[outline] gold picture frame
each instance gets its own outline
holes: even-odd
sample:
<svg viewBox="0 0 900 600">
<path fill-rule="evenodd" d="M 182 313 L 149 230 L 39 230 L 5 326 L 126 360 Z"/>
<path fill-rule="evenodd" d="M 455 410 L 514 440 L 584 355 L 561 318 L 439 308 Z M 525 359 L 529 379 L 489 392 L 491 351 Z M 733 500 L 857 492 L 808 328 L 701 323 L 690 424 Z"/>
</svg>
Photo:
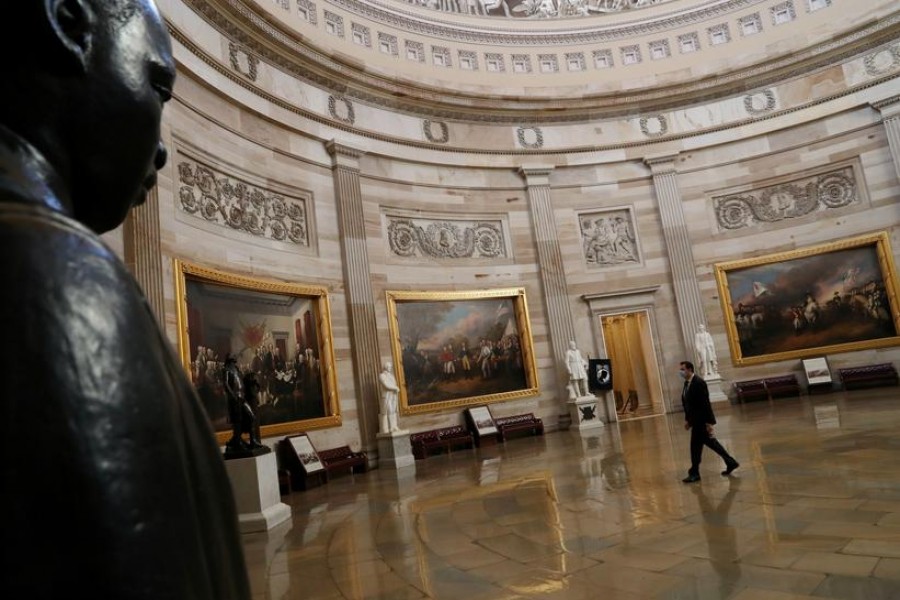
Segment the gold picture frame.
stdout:
<svg viewBox="0 0 900 600">
<path fill-rule="evenodd" d="M 898 311 L 897 276 L 887 232 L 878 232 L 835 242 L 759 257 L 714 264 L 714 269 L 733 362 L 738 366 L 900 345 L 900 315 Z"/>
<path fill-rule="evenodd" d="M 506 289 L 448 292 L 387 291 L 386 296 L 396 377 L 400 389 L 399 400 L 401 414 L 408 415 L 479 404 L 485 404 L 538 395 L 538 381 L 525 291 L 522 287 Z"/>
<path fill-rule="evenodd" d="M 254 372 L 260 387 L 256 416 L 262 437 L 278 436 L 341 425 L 337 388 L 329 299 L 326 287 L 284 282 L 234 274 L 175 259 L 174 264 L 179 354 L 216 432 L 218 442 L 223 443 L 232 435 L 227 420 L 227 403 L 221 383 L 221 371 L 226 354 L 235 356 L 242 373 Z"/>
</svg>

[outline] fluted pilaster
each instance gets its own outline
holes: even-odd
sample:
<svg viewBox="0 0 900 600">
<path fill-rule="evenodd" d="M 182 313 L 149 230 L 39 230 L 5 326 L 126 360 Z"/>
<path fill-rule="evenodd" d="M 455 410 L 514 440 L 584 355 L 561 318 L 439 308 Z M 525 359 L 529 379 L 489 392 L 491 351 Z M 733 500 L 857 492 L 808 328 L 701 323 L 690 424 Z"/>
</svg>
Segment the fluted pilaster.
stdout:
<svg viewBox="0 0 900 600">
<path fill-rule="evenodd" d="M 325 145 L 332 158 L 332 170 L 339 223 L 350 326 L 351 344 L 358 402 L 360 433 L 368 450 L 374 447 L 375 439 L 379 388 L 377 376 L 380 371 L 374 303 L 369 266 L 360 178 L 359 160 L 364 152 L 340 144 L 332 140 Z"/>
<path fill-rule="evenodd" d="M 550 338 L 559 381 L 567 380 L 564 368 L 568 342 L 575 339 L 574 326 L 555 218 L 553 213 L 549 180 L 553 166 L 522 166 L 520 171 L 526 181 L 528 197 L 536 243 L 538 264 L 540 268 L 540 276 L 546 304 Z"/>
<path fill-rule="evenodd" d="M 880 111 L 886 132 L 890 150 L 898 179 L 900 179 L 900 96 L 895 96 L 872 105 Z"/>
<path fill-rule="evenodd" d="M 644 160 L 651 170 L 661 218 L 661 223 L 672 275 L 677 308 L 684 338 L 685 348 L 684 356 L 694 356 L 693 338 L 701 323 L 706 324 L 696 274 L 695 263 L 676 175 L 675 162 L 677 155 L 649 157 Z"/>
<path fill-rule="evenodd" d="M 123 231 L 125 262 L 142 289 L 154 315 L 161 326 L 165 325 L 165 317 L 163 283 L 163 274 L 160 239 L 159 205 L 157 189 L 154 187 L 147 195 L 146 201 L 141 205 L 132 209 L 125 221 Z"/>
</svg>

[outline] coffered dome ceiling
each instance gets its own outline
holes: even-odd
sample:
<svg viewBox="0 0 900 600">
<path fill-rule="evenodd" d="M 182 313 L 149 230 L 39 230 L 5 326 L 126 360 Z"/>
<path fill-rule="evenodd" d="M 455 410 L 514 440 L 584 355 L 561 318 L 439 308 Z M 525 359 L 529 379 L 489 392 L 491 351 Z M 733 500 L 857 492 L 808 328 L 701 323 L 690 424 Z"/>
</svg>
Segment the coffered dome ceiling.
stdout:
<svg viewBox="0 0 900 600">
<path fill-rule="evenodd" d="M 838 65 L 845 59 L 899 38 L 900 6 L 893 0 L 282 0 L 161 0 L 161 6 L 186 5 L 252 60 L 262 62 L 329 93 L 407 114 L 464 120 L 500 122 L 572 122 L 666 110 L 758 90 L 793 77 Z M 192 48 L 192 35 L 170 22 L 177 39 Z"/>
</svg>

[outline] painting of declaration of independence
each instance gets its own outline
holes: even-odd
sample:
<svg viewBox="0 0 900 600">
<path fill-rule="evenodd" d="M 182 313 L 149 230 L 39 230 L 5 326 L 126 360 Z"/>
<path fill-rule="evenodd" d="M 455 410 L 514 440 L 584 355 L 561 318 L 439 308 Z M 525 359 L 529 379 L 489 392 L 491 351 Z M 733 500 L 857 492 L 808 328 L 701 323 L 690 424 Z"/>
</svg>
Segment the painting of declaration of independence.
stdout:
<svg viewBox="0 0 900 600">
<path fill-rule="evenodd" d="M 244 392 L 253 387 L 256 391 L 251 401 L 263 437 L 340 424 L 335 390 L 328 300 L 324 288 L 266 281 L 238 276 L 178 262 L 175 269 L 178 274 L 179 334 L 181 355 L 203 405 L 221 441 L 230 436 L 231 425 L 228 421 L 228 406 L 223 377 L 226 357 L 233 356 L 242 375 Z"/>
<path fill-rule="evenodd" d="M 473 292 L 387 292 L 394 359 L 400 392 L 400 406 L 402 414 L 411 414 L 479 403 L 493 402 L 534 395 L 538 387 L 524 289 L 505 289 Z"/>
<path fill-rule="evenodd" d="M 897 280 L 887 233 L 877 233 L 825 245 L 762 257 L 720 264 L 715 266 L 732 355 L 736 365 L 749 364 L 900 344 L 900 320 L 897 309 Z"/>
</svg>

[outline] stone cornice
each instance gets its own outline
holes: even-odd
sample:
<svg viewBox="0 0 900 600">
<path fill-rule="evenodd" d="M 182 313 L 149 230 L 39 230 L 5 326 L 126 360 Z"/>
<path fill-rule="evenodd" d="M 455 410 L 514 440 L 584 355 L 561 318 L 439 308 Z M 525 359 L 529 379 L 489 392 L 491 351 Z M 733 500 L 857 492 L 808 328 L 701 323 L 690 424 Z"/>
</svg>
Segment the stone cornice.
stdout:
<svg viewBox="0 0 900 600">
<path fill-rule="evenodd" d="M 673 154 L 655 155 L 645 157 L 644 160 L 645 164 L 651 169 L 651 173 L 655 176 L 660 175 L 672 174 L 676 173 L 675 163 L 679 156 L 678 152 Z"/>
<path fill-rule="evenodd" d="M 818 45 L 744 69 L 682 84 L 649 89 L 598 95 L 572 94 L 563 98 L 524 100 L 520 97 L 485 96 L 470 94 L 375 75 L 326 55 L 295 39 L 295 35 L 249 9 L 237 0 L 184 0 L 226 37 L 239 43 L 278 69 L 318 87 L 372 104 L 424 117 L 434 117 L 473 122 L 538 123 L 594 120 L 640 112 L 659 112 L 675 106 L 683 106 L 766 86 L 816 69 L 826 67 L 897 37 L 900 33 L 900 12 Z M 169 25 L 176 37 L 183 40 L 190 39 Z M 222 3 L 240 12 L 221 12 Z"/>
<path fill-rule="evenodd" d="M 581 296 L 582 300 L 589 303 L 592 301 L 615 297 L 628 296 L 632 296 L 644 294 L 651 294 L 655 293 L 660 289 L 660 285 L 653 285 L 644 287 L 621 290 L 591 294 L 585 294 Z"/>
<path fill-rule="evenodd" d="M 615 41 L 698 23 L 751 6 L 762 3 L 767 0 L 717 0 L 700 7 L 692 7 L 623 22 L 609 23 L 607 18 L 578 19 L 579 26 L 586 21 L 595 21 L 588 26 L 574 27 L 533 28 L 489 26 L 468 22 L 462 24 L 435 17 L 427 17 L 373 1 L 349 0 L 327 0 L 332 4 L 372 21 L 395 27 L 401 30 L 460 42 L 499 45 L 507 47 L 577 45 Z M 243 0 L 224 0 L 233 3 L 241 3 Z M 556 22 L 561 25 L 568 25 L 563 22 Z M 541 21 L 542 26 L 548 22 Z"/>
<path fill-rule="evenodd" d="M 527 149 L 491 149 L 435 144 L 361 129 L 322 116 L 311 110 L 293 105 L 260 89 L 238 74 L 228 69 L 207 55 L 173 28 L 173 37 L 226 79 L 282 109 L 333 129 L 346 131 L 380 142 L 418 148 L 463 154 L 476 154 L 506 156 L 549 156 L 588 153 L 644 147 L 665 141 L 683 140 L 743 127 L 756 122 L 774 119 L 861 92 L 895 78 L 893 74 L 852 87 L 832 95 L 820 97 L 812 101 L 781 110 L 775 110 L 764 114 L 683 133 L 669 134 L 661 138 L 600 144 L 580 145 L 557 148 Z M 220 87 L 207 86 L 216 93 L 223 93 Z M 232 130 L 224 122 L 216 121 L 220 126 Z M 176 88 L 175 98 L 182 100 Z"/>
<path fill-rule="evenodd" d="M 893 118 L 897 118 L 900 114 L 900 95 L 896 95 L 871 104 L 874 108 L 879 111 L 884 119 Z"/>
<path fill-rule="evenodd" d="M 333 166 L 354 169 L 358 169 L 359 165 L 358 160 L 366 153 L 364 151 L 342 143 L 333 139 L 326 142 L 325 146 L 327 151 L 332 158 Z"/>
<path fill-rule="evenodd" d="M 520 174 L 525 178 L 527 187 L 544 186 L 549 186 L 550 175 L 554 169 L 554 165 L 522 165 L 519 170 Z"/>
</svg>

